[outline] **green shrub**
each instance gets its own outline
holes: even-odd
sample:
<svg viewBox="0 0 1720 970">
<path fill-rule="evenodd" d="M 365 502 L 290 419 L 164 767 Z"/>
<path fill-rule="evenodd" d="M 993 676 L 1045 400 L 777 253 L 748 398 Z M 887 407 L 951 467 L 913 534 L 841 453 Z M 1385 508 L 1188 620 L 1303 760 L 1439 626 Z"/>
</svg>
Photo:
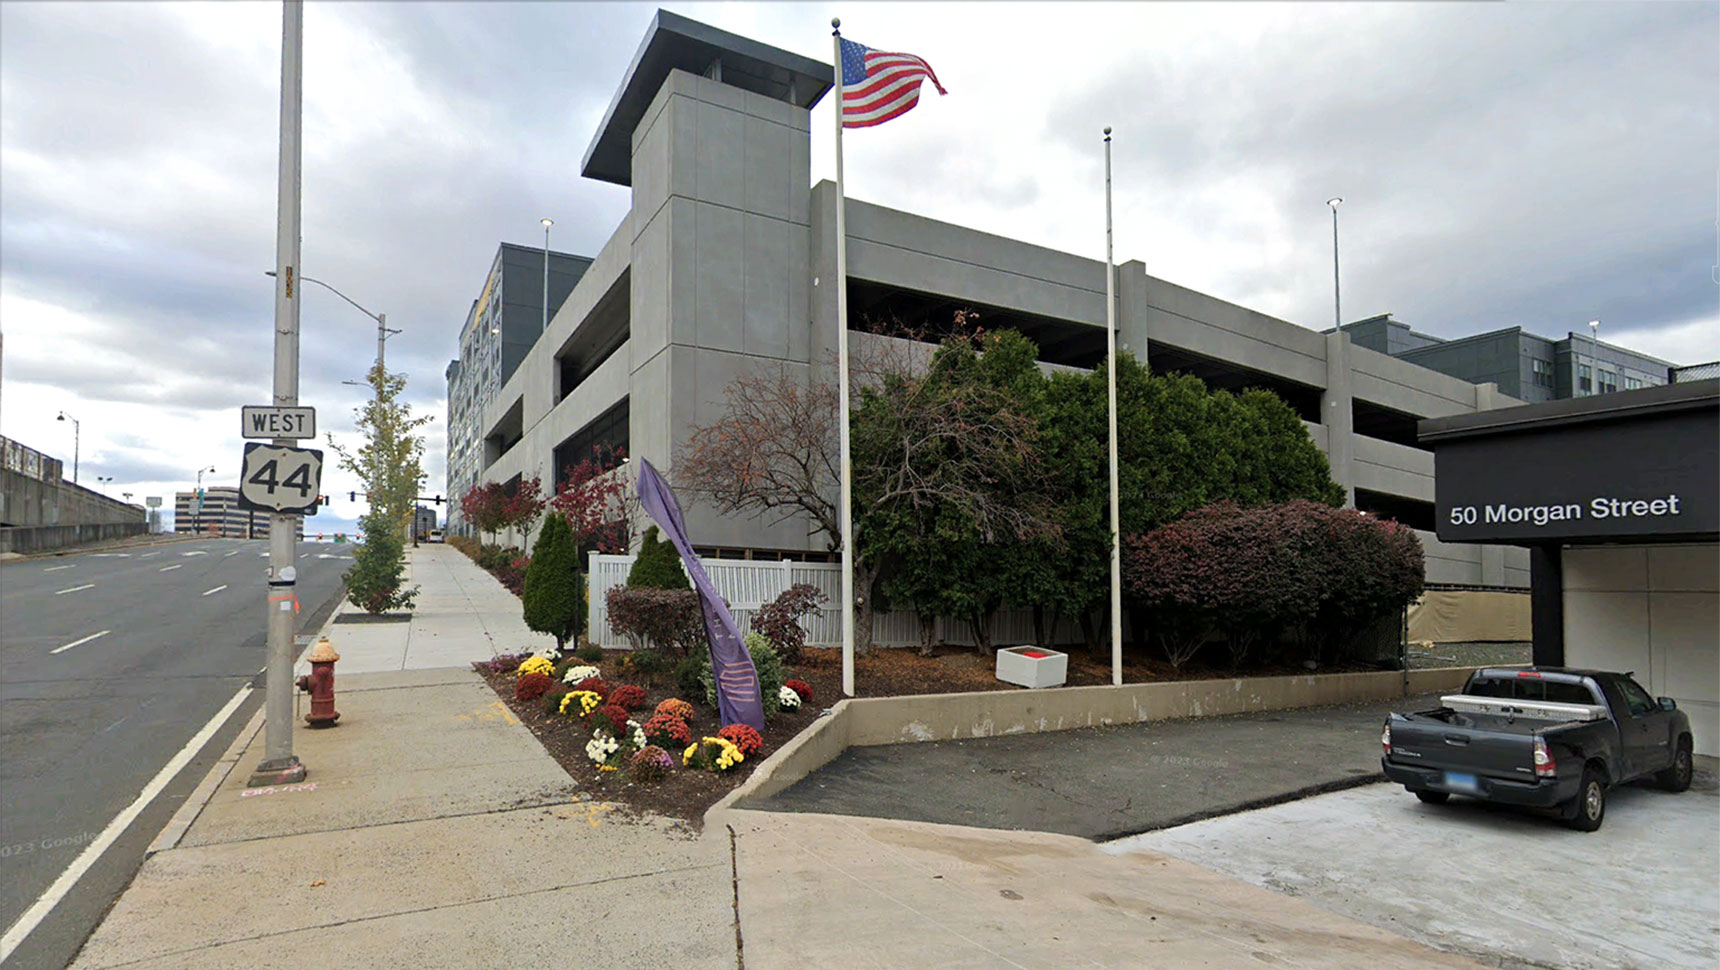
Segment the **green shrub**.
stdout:
<svg viewBox="0 0 1720 970">
<path fill-rule="evenodd" d="M 744 641 L 758 677 L 763 709 L 768 718 L 779 710 L 778 699 L 785 676 L 780 656 L 767 638 L 757 633 L 747 633 Z M 699 696 L 703 696 L 711 709 L 717 709 L 716 685 L 707 652 L 699 658 L 698 681 Z"/>
<path fill-rule="evenodd" d="M 524 578 L 523 617 L 528 627 L 535 631 L 553 635 L 559 652 L 585 623 L 585 600 L 583 578 L 578 569 L 578 559 L 566 519 L 558 514 L 550 514 L 537 540 Z"/>
<path fill-rule="evenodd" d="M 672 589 L 691 589 L 691 585 L 682 566 L 679 554 L 670 542 L 660 539 L 657 528 L 653 525 L 644 533 L 640 550 L 635 562 L 629 573 L 626 585 L 631 588 Z"/>
<path fill-rule="evenodd" d="M 603 651 L 600 645 L 585 641 L 574 652 L 574 656 L 581 660 L 589 662 L 600 662 L 603 658 Z"/>
<path fill-rule="evenodd" d="M 701 651 L 684 658 L 677 663 L 674 670 L 674 676 L 681 694 L 687 697 L 703 696 L 703 682 L 700 671 L 709 672 L 709 660 L 707 651 Z"/>
<path fill-rule="evenodd" d="M 628 660 L 633 671 L 642 675 L 649 675 L 659 673 L 669 669 L 670 665 L 669 658 L 660 651 L 653 649 L 634 650 L 628 654 Z"/>
<path fill-rule="evenodd" d="M 413 609 L 417 587 L 404 591 L 400 589 L 404 563 L 404 542 L 398 530 L 379 516 L 373 514 L 362 517 L 360 523 L 366 540 L 354 550 L 354 564 L 342 576 L 349 602 L 371 614 L 378 614 L 392 610 Z"/>
</svg>

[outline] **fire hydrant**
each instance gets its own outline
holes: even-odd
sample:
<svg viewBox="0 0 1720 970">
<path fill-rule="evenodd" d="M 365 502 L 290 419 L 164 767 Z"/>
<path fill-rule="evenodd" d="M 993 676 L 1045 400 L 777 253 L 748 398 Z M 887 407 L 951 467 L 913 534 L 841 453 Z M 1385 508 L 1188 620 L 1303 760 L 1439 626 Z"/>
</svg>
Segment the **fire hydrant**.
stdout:
<svg viewBox="0 0 1720 970">
<path fill-rule="evenodd" d="M 304 718 L 311 727 L 323 727 L 334 726 L 340 715 L 334 708 L 334 678 L 333 665 L 340 658 L 326 637 L 318 640 L 306 657 L 312 666 L 312 674 L 298 678 L 297 684 L 300 690 L 311 694 L 311 711 Z"/>
</svg>

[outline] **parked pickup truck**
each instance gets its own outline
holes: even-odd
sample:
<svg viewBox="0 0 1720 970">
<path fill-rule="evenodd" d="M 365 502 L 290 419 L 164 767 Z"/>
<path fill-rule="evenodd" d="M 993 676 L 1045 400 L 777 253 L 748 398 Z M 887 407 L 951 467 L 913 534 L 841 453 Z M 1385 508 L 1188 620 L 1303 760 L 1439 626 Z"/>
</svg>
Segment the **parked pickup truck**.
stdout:
<svg viewBox="0 0 1720 970">
<path fill-rule="evenodd" d="M 1689 788 L 1693 775 L 1690 721 L 1670 697 L 1653 698 L 1626 673 L 1554 668 L 1483 669 L 1472 674 L 1461 694 L 1442 696 L 1439 709 L 1389 716 L 1381 736 L 1383 772 L 1427 803 L 1444 803 L 1452 793 L 1503 803 L 1559 810 L 1569 826 L 1586 832 L 1602 826 L 1608 787 L 1648 776 L 1675 793 Z"/>
</svg>

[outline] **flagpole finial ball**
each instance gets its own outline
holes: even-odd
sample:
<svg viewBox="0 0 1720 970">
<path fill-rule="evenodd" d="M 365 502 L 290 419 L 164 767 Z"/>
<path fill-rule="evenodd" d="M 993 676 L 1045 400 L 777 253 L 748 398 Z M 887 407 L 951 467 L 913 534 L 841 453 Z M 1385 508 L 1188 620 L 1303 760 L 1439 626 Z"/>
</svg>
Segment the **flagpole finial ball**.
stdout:
<svg viewBox="0 0 1720 970">
<path fill-rule="evenodd" d="M 833 17 L 831 20 L 831 24 L 832 28 L 840 29 L 841 23 L 839 17 Z"/>
<path fill-rule="evenodd" d="M 1110 126 L 1106 126 L 1103 130 L 1103 133 L 1108 139 L 1112 132 L 1112 128 Z"/>
</svg>

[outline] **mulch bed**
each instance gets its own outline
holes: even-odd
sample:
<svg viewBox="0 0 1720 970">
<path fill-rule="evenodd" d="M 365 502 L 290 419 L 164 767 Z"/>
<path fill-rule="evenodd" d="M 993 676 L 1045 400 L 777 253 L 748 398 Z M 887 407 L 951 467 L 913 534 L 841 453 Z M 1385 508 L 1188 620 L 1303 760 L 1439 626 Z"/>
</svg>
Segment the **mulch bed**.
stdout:
<svg viewBox="0 0 1720 970">
<path fill-rule="evenodd" d="M 785 667 L 788 678 L 800 678 L 813 688 L 814 701 L 796 711 L 773 713 L 762 733 L 765 749 L 725 774 L 680 767 L 680 751 L 670 751 L 677 765 L 662 781 L 647 783 L 629 780 L 623 772 L 599 772 L 583 750 L 591 735 L 575 718 L 545 713 L 543 701 L 516 702 L 513 673 L 492 673 L 481 663 L 477 669 L 502 700 L 591 798 L 624 806 L 635 813 L 648 813 L 684 820 L 697 830 L 707 809 L 745 781 L 759 764 L 808 727 L 841 696 L 841 650 L 809 647 L 803 650 L 800 663 Z M 916 648 L 881 648 L 856 656 L 856 694 L 862 697 L 1025 689 L 996 680 L 994 660 L 970 647 L 940 646 L 925 656 Z M 603 659 L 595 662 L 611 685 L 636 684 L 648 692 L 647 705 L 635 715 L 642 723 L 658 703 L 673 696 L 689 701 L 699 713 L 688 725 L 695 737 L 715 734 L 720 725 L 716 712 L 705 706 L 702 697 L 683 696 L 670 671 L 647 674 L 624 671 L 629 651 L 605 649 Z M 1124 651 L 1124 683 L 1237 676 L 1228 670 L 1186 666 L 1180 672 L 1164 662 L 1140 656 L 1139 648 Z M 1077 648 L 1069 652 L 1068 687 L 1111 684 L 1111 655 Z M 1247 670 L 1245 676 L 1261 676 L 1309 673 L 1298 666 Z M 1374 669 L 1357 665 L 1322 668 L 1321 673 Z"/>
</svg>

